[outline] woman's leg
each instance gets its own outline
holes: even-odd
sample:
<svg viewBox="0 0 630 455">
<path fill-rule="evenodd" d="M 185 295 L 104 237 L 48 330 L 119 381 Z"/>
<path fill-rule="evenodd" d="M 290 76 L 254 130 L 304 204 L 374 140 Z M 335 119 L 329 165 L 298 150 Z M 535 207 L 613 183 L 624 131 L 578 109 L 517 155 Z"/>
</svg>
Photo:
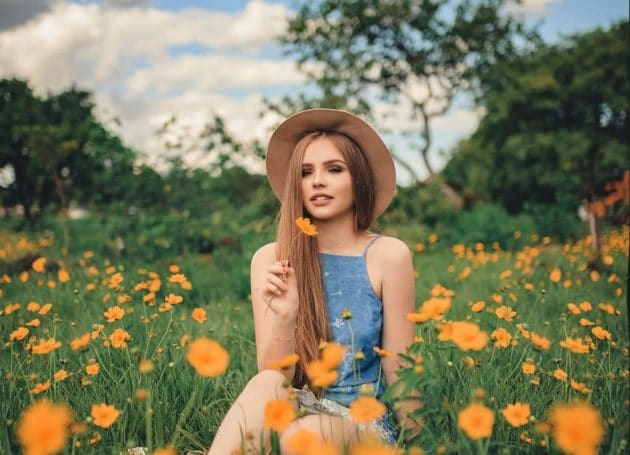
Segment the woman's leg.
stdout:
<svg viewBox="0 0 630 455">
<path fill-rule="evenodd" d="M 333 442 L 341 448 L 343 445 L 347 445 L 357 439 L 357 426 L 350 420 L 342 417 L 323 415 L 308 415 L 298 419 L 291 423 L 282 433 L 280 437 L 280 445 L 282 454 L 291 455 L 295 454 L 288 448 L 288 441 L 294 433 L 301 429 L 307 430 L 313 433 L 322 441 L 327 440 Z"/>
<path fill-rule="evenodd" d="M 253 377 L 247 384 L 226 415 L 217 432 L 207 455 L 228 455 L 240 447 L 242 435 L 251 434 L 256 444 L 258 443 L 263 426 L 265 405 L 269 400 L 287 398 L 288 390 L 282 386 L 286 380 L 285 376 L 277 370 L 263 370 Z"/>
</svg>

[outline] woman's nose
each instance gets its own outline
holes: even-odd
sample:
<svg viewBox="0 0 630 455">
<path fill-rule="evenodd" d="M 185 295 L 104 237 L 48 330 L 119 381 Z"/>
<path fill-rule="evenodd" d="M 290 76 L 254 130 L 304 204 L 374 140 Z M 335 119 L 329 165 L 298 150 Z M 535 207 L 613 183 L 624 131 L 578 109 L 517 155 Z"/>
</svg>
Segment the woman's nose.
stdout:
<svg viewBox="0 0 630 455">
<path fill-rule="evenodd" d="M 314 171 L 313 176 L 312 183 L 314 187 L 322 186 L 325 184 L 323 172 L 321 171 Z"/>
</svg>

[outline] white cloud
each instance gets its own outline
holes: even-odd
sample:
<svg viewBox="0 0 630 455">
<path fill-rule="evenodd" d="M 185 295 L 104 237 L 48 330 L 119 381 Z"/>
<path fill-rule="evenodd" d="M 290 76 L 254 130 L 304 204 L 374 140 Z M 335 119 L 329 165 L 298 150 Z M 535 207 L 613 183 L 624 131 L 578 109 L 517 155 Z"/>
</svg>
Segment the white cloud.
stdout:
<svg viewBox="0 0 630 455">
<path fill-rule="evenodd" d="M 509 3 L 508 5 L 508 9 L 510 12 L 521 13 L 528 15 L 540 15 L 544 13 L 548 5 L 552 3 L 557 3 L 563 0 L 522 0 L 521 4 Z"/>
</svg>

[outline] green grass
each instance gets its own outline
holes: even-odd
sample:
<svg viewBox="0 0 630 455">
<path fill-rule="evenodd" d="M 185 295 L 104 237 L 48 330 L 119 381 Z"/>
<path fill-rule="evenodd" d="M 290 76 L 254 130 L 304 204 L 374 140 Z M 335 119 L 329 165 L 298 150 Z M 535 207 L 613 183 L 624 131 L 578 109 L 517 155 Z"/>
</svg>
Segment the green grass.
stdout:
<svg viewBox="0 0 630 455">
<path fill-rule="evenodd" d="M 46 273 L 29 272 L 28 281 L 20 281 L 20 270 L 5 268 L 10 282 L 0 284 L 0 338 L 5 342 L 0 357 L 3 429 L 0 435 L 0 453 L 17 452 L 16 423 L 28 404 L 43 398 L 70 405 L 76 420 L 88 423 L 86 432 L 73 436 L 66 449 L 67 453 L 116 453 L 125 447 L 144 446 L 155 448 L 174 443 L 179 451 L 207 448 L 227 409 L 256 369 L 251 309 L 248 297 L 249 246 L 240 251 L 218 249 L 211 255 L 162 258 L 147 263 L 131 257 L 108 260 L 96 233 L 90 232 L 95 257 L 88 259 L 72 247 L 70 257 L 62 258 L 58 243 L 40 244 L 36 235 L 18 249 L 19 233 L 2 233 L 4 264 L 32 252 L 49 258 Z M 449 246 L 438 241 L 413 256 L 417 273 L 416 300 L 418 306 L 430 298 L 431 290 L 437 282 L 454 292 L 451 309 L 443 316 L 445 320 L 470 320 L 489 334 L 498 327 L 505 327 L 519 344 L 503 349 L 495 348 L 492 339 L 483 350 L 463 352 L 451 343 L 437 340 L 439 320 L 416 325 L 417 334 L 424 339 L 411 347 L 410 355 L 423 358 L 424 374 L 415 374 L 413 363 L 400 370 L 406 386 L 419 390 L 424 406 L 420 412 L 425 424 L 423 432 L 409 443 L 430 453 L 440 450 L 452 453 L 558 451 L 552 436 L 535 430 L 535 420 L 544 421 L 553 404 L 579 399 L 591 402 L 599 411 L 606 432 L 600 449 L 605 453 L 624 452 L 628 427 L 628 319 L 626 301 L 628 230 L 610 234 L 604 243 L 612 264 L 601 266 L 599 281 L 593 281 L 588 266 L 588 247 L 583 243 L 567 246 L 531 242 L 538 254 L 531 257 L 530 271 L 516 267 L 520 251 L 492 253 L 492 245 L 484 245 L 484 254 L 469 246 L 470 257 L 458 259 Z M 191 340 L 204 335 L 220 342 L 230 353 L 230 364 L 226 374 L 214 379 L 199 378 L 188 364 L 180 340 L 185 334 Z M 457 426 L 457 412 L 477 399 L 495 412 L 492 437 L 481 444 L 468 438 Z M 92 403 L 112 403 L 122 413 L 111 427 L 104 430 L 92 424 L 89 417 Z M 502 408 L 517 401 L 530 404 L 533 422 L 513 429 L 501 415 Z M 148 279 L 147 271 L 157 273 L 162 281 L 153 307 L 143 302 L 144 291 L 133 291 L 135 284 Z M 573 354 L 558 344 L 567 337 L 590 338 L 596 349 L 587 354 Z M 131 302 L 120 305 L 127 311 L 123 319 L 109 324 L 103 315 L 122 293 L 131 296 Z M 82 350 L 72 351 L 70 341 L 100 324 L 104 325 L 103 333 Z M 104 347 L 107 337 L 117 327 L 124 328 L 132 336 L 127 349 Z M 551 340 L 550 350 L 537 349 L 518 332 L 516 323 Z M 51 336 L 63 344 L 48 355 L 33 355 L 26 347 Z M 188 292 L 169 280 L 168 265 L 177 263 L 193 285 Z M 583 316 L 612 333 L 612 342 L 598 340 L 578 322 Z M 556 368 L 562 368 L 572 378 L 593 391 L 583 394 L 551 375 Z M 41 322 L 24 340 L 8 342 L 11 332 L 37 317 Z M 494 295 L 518 312 L 513 321 L 499 320 L 493 312 L 500 305 L 491 301 Z M 169 312 L 157 311 L 165 296 L 172 292 L 185 298 Z M 26 309 L 30 301 L 53 304 L 50 313 L 41 316 Z M 571 314 L 566 303 L 591 302 L 593 309 L 578 315 Z M 108 288 L 106 278 L 116 271 L 125 277 L 119 290 Z M 209 319 L 200 325 L 191 318 L 192 309 L 199 307 L 206 309 Z M 140 359 L 151 359 L 156 368 L 145 376 L 137 370 Z M 535 375 L 522 374 L 521 365 L 528 357 L 536 366 Z M 99 362 L 100 374 L 88 377 L 84 366 L 90 361 Z M 402 229 L 413 251 L 415 241 L 426 241 L 423 235 L 414 240 L 412 227 Z M 35 395 L 30 392 L 36 383 L 52 382 L 48 391 Z M 60 283 L 56 271 L 61 266 L 72 273 L 69 282 Z M 480 314 L 472 312 L 468 304 L 482 299 L 487 306 Z M 53 373 L 64 368 L 71 376 L 60 382 L 53 381 Z M 560 267 L 563 278 L 557 283 L 550 281 L 550 270 Z M 599 308 L 599 303 L 610 303 L 619 314 L 610 314 Z M 136 391 L 147 390 L 151 400 L 137 400 Z M 457 278 L 467 265 L 473 270 L 466 279 Z M 72 241 L 87 246 L 78 233 L 74 231 Z M 21 307 L 7 314 L 8 306 L 17 303 Z M 509 269 L 513 274 L 502 280 L 499 275 Z M 98 274 L 90 275 L 88 266 L 95 266 Z M 101 440 L 91 445 L 97 433 Z M 616 274 L 619 282 L 609 282 Z M 568 278 L 571 287 L 562 285 Z M 471 358 L 476 366 L 467 366 Z"/>
</svg>

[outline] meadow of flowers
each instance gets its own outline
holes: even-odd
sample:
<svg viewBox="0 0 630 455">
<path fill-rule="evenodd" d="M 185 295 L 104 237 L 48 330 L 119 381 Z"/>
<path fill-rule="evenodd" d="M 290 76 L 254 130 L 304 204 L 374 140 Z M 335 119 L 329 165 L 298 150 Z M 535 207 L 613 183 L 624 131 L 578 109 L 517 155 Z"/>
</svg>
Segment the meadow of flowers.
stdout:
<svg viewBox="0 0 630 455">
<path fill-rule="evenodd" d="M 349 454 L 440 453 L 625 453 L 629 428 L 627 276 L 629 232 L 627 228 L 608 232 L 602 240 L 602 259 L 592 266 L 589 238 L 559 246 L 546 237 L 532 236 L 519 251 L 503 251 L 498 244 L 443 245 L 436 234 L 410 242 L 417 276 L 417 310 L 406 317 L 416 328 L 416 341 L 401 358 L 403 362 L 396 397 L 414 403 L 417 410 L 410 414 L 416 433 L 402 433 L 399 448 L 383 446 L 368 432 L 348 450 Z M 179 258 L 142 265 L 129 261 L 113 262 L 90 251 L 64 257 L 54 239 L 0 231 L 0 262 L 21 265 L 0 272 L 0 335 L 4 343 L 0 358 L 3 430 L 0 439 L 0 452 L 7 453 L 118 453 L 132 447 L 145 447 L 156 455 L 206 449 L 227 409 L 256 368 L 250 302 L 211 298 L 221 290 L 209 289 L 203 277 L 223 272 L 208 258 Z M 272 450 L 278 453 L 278 436 L 298 415 L 291 399 L 270 402 L 265 411 L 265 424 L 271 432 Z M 329 343 L 307 373 L 323 387 L 334 380 L 335 370 L 346 348 Z M 303 454 L 342 454 L 343 450 L 300 431 L 288 442 L 295 452 Z M 356 422 L 370 423 L 386 410 L 367 395 L 354 402 L 349 413 Z M 297 361 L 293 355 L 269 366 L 282 369 Z M 352 314 L 339 315 L 352 322 Z M 380 356 L 394 355 L 378 349 Z"/>
</svg>

